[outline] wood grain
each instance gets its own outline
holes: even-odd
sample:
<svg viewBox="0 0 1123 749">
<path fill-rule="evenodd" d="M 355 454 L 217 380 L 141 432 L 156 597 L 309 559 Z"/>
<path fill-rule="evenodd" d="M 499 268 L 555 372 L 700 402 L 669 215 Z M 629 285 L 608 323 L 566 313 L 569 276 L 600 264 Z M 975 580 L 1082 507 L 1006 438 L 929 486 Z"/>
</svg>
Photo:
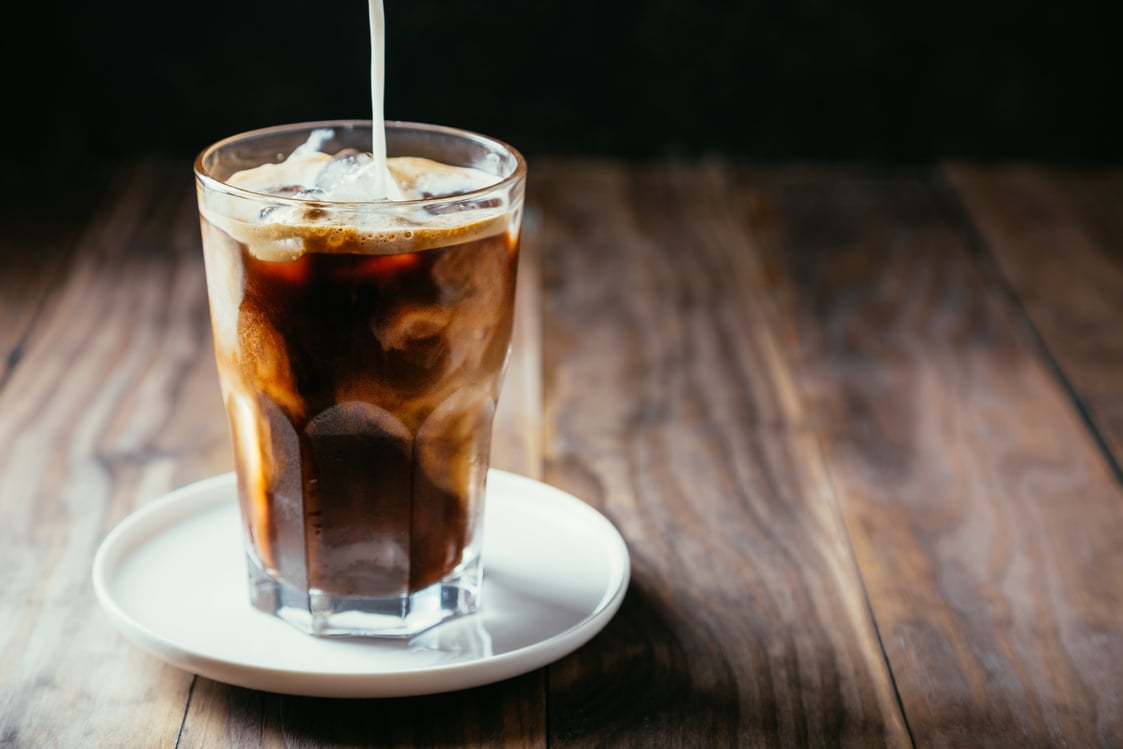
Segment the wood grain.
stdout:
<svg viewBox="0 0 1123 749">
<path fill-rule="evenodd" d="M 77 243 L 79 231 L 89 217 L 102 205 L 103 193 L 114 171 L 101 163 L 80 164 L 76 170 L 83 175 L 81 180 L 60 180 L 55 171 L 45 170 L 40 163 L 28 164 L 9 164 L 11 171 L 0 200 L 0 224 L 3 228 L 3 239 L 0 245 L 0 388 L 23 353 L 23 347 L 50 293 L 56 291 Z"/>
<path fill-rule="evenodd" d="M 126 173 L 90 224 L 80 231 L 71 260 L 60 272 L 49 257 L 40 269 L 54 284 L 0 395 L 0 563 L 5 571 L 0 588 L 7 613 L 0 620 L 0 673 L 4 674 L 0 719 L 4 746 L 30 747 L 115 746 L 173 746 L 179 730 L 192 677 L 140 652 L 116 632 L 95 602 L 89 575 L 94 552 L 106 532 L 135 507 L 176 485 L 204 476 L 222 465 L 228 449 L 219 403 L 210 388 L 215 384 L 201 269 L 193 239 L 199 222 L 187 199 L 192 198 L 190 175 L 153 167 Z"/>
<path fill-rule="evenodd" d="M 1105 169 L 1048 168 L 1025 165 L 990 167 L 955 164 L 947 173 L 994 264 L 1016 295 L 1038 334 L 1112 453 L 1117 467 L 1123 464 L 1123 331 L 1123 190 L 1123 180 L 1117 172 Z"/>
<path fill-rule="evenodd" d="M 769 286 L 727 200 L 730 193 L 719 171 L 599 164 L 538 164 L 538 194 L 544 202 L 543 250 L 547 479 L 603 510 L 621 528 L 632 554 L 633 582 L 619 614 L 593 642 L 549 669 L 551 746 L 565 747 L 909 746 L 909 742 L 816 440 L 794 390 Z"/>
<path fill-rule="evenodd" d="M 178 747 L 263 747 L 431 747 L 438 749 L 461 747 L 503 747 L 511 749 L 532 749 L 545 746 L 544 710 L 540 701 L 544 692 L 544 671 L 540 670 L 501 683 L 459 692 L 412 698 L 372 700 L 340 700 L 294 697 L 232 687 L 199 678 Z"/>
<path fill-rule="evenodd" d="M 744 176 L 744 219 L 757 238 L 793 329 L 799 385 L 821 437 L 858 563 L 912 733 L 918 746 L 1089 747 L 1123 745 L 1123 634 L 1119 626 L 1123 590 L 1123 493 L 1077 411 L 1030 340 L 1009 297 L 980 268 L 961 227 L 923 171 L 808 169 L 751 173 Z"/>
<path fill-rule="evenodd" d="M 633 582 L 618 616 L 586 646 L 554 665 L 499 684 L 432 697 L 392 700 L 307 700 L 230 687 L 165 666 L 117 633 L 95 602 L 88 575 L 97 544 L 125 514 L 175 487 L 233 467 L 214 363 L 190 168 L 158 159 L 87 174 L 86 188 L 57 194 L 59 210 L 14 195 L 0 206 L 5 236 L 0 252 L 0 591 L 0 746 L 7 747 L 699 747 L 1123 747 L 1123 487 L 1119 479 L 1121 188 L 1121 173 L 1017 165 L 936 169 L 785 166 L 751 169 L 725 165 L 536 159 L 532 165 L 515 341 L 496 424 L 492 464 L 560 485 L 606 513 L 621 529 L 632 553 Z"/>
</svg>

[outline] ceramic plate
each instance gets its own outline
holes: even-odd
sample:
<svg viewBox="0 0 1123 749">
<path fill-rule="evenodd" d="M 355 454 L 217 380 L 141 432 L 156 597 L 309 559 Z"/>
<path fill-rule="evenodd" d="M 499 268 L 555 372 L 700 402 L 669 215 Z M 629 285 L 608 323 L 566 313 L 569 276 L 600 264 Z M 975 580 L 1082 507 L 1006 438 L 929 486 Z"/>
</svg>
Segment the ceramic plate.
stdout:
<svg viewBox="0 0 1123 749">
<path fill-rule="evenodd" d="M 618 610 L 630 579 L 630 561 L 624 540 L 609 520 L 583 501 L 550 485 L 494 468 L 489 473 L 483 540 L 484 579 L 481 611 L 442 624 L 410 640 L 315 638 L 249 606 L 234 476 L 226 473 L 186 486 L 150 502 L 124 520 L 107 535 L 94 558 L 93 582 L 100 605 L 131 642 L 177 667 L 224 683 L 280 693 L 329 697 L 394 697 L 453 691 L 506 679 L 548 664 L 576 650 L 599 632 Z"/>
</svg>

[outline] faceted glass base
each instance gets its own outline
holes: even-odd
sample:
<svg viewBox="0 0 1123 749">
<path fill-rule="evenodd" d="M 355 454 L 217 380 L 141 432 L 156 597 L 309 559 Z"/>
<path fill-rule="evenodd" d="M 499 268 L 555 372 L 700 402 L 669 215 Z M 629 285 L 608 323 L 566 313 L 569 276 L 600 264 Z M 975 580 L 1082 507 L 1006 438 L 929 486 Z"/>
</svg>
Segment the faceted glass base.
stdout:
<svg viewBox="0 0 1123 749">
<path fill-rule="evenodd" d="M 300 630 L 312 635 L 325 637 L 338 636 L 409 638 L 451 618 L 472 613 L 479 608 L 482 585 L 482 569 L 478 557 L 460 567 L 450 576 L 410 595 L 386 597 L 341 596 L 314 589 L 307 591 L 295 588 L 271 576 L 251 554 L 247 556 L 250 601 L 255 608 L 278 617 Z"/>
</svg>

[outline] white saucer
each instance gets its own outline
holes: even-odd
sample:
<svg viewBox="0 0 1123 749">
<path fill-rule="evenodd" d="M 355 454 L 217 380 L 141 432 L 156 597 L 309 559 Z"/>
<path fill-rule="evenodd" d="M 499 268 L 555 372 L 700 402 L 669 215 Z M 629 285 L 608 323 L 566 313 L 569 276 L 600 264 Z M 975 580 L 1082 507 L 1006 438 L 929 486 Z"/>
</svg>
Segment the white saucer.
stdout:
<svg viewBox="0 0 1123 749">
<path fill-rule="evenodd" d="M 98 600 L 118 628 L 138 646 L 177 667 L 225 683 L 272 692 L 321 697 L 392 697 L 447 692 L 507 679 L 550 663 L 577 649 L 599 632 L 618 610 L 629 582 L 630 562 L 625 542 L 611 522 L 590 506 L 560 489 L 494 468 L 489 473 L 483 540 L 484 581 L 481 611 L 438 626 L 410 640 L 317 639 L 249 606 L 234 474 L 222 474 L 181 488 L 143 506 L 110 531 L 95 556 L 92 575 Z"/>
</svg>

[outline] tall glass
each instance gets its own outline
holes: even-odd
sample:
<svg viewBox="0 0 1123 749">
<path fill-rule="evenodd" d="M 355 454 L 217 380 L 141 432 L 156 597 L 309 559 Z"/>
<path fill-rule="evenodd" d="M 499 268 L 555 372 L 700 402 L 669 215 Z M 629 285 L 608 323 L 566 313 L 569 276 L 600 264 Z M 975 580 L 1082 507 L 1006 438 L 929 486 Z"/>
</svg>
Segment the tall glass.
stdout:
<svg viewBox="0 0 1123 749">
<path fill-rule="evenodd" d="M 334 121 L 286 125 L 235 135 L 204 149 L 196 159 L 195 170 L 216 362 L 232 440 L 252 605 L 314 635 L 411 636 L 451 617 L 476 611 L 481 601 L 481 525 L 494 413 L 509 354 L 526 163 L 516 150 L 493 138 L 452 128 L 410 123 L 386 123 L 387 154 L 419 157 L 494 174 L 494 185 L 461 194 L 404 201 L 333 202 L 290 197 L 284 184 L 261 194 L 230 185 L 234 173 L 283 160 L 318 128 L 333 131 L 321 150 L 331 153 L 371 150 L 370 121 Z"/>
</svg>

